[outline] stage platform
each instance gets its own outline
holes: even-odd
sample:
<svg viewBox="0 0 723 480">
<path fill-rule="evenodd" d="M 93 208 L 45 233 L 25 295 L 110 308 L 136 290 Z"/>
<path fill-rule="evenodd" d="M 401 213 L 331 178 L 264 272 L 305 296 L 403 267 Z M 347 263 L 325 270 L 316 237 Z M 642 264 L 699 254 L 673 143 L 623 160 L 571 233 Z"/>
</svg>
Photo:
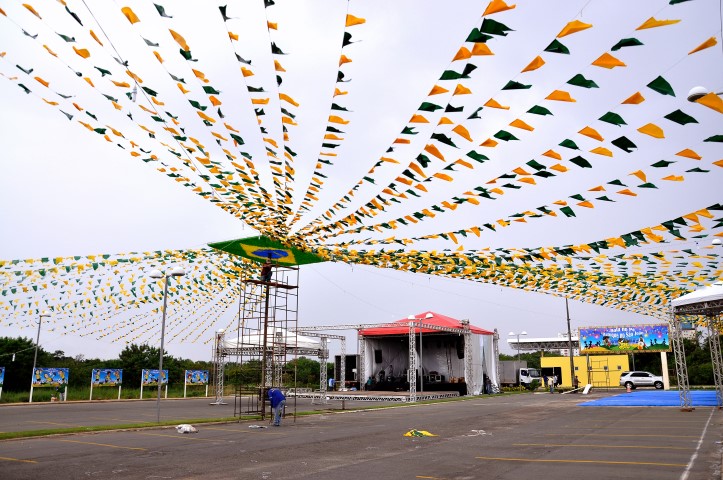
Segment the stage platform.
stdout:
<svg viewBox="0 0 723 480">
<path fill-rule="evenodd" d="M 409 392 L 357 391 L 326 391 L 326 400 L 345 401 L 389 402 L 407 403 L 411 401 Z M 460 392 L 452 391 L 426 392 L 417 392 L 416 397 L 416 401 L 432 400 L 458 397 Z M 290 391 L 285 394 L 290 397 L 317 399 L 321 399 L 321 393 L 318 391 Z"/>
</svg>

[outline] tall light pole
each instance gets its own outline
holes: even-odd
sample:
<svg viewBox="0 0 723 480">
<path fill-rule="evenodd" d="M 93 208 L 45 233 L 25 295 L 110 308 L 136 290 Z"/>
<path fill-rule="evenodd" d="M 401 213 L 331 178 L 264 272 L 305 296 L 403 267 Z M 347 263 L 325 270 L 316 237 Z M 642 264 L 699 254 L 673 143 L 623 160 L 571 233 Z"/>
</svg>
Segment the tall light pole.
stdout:
<svg viewBox="0 0 723 480">
<path fill-rule="evenodd" d="M 186 275 L 184 269 L 180 267 L 176 267 L 169 273 L 164 275 L 160 270 L 152 270 L 149 275 L 151 278 L 158 279 L 164 278 L 164 293 L 163 300 L 162 323 L 159 362 L 158 384 L 157 399 L 157 422 L 160 423 L 160 405 L 162 385 L 164 346 L 165 328 L 167 305 L 167 300 L 169 277 L 178 277 Z"/>
<path fill-rule="evenodd" d="M 32 403 L 33 394 L 33 378 L 34 378 L 37 361 L 37 358 L 39 346 L 39 340 L 41 328 L 42 320 L 43 317 L 49 317 L 51 316 L 49 311 L 46 310 L 39 313 L 38 326 L 35 349 L 34 360 L 31 375 L 31 390 L 30 394 L 29 403 Z"/>
<path fill-rule="evenodd" d="M 520 336 L 524 336 L 527 335 L 527 331 L 523 331 L 516 335 L 514 332 L 509 332 L 508 336 L 516 337 L 517 343 L 517 360 L 515 368 L 515 375 L 521 390 L 522 384 L 519 378 L 520 351 Z"/>
</svg>

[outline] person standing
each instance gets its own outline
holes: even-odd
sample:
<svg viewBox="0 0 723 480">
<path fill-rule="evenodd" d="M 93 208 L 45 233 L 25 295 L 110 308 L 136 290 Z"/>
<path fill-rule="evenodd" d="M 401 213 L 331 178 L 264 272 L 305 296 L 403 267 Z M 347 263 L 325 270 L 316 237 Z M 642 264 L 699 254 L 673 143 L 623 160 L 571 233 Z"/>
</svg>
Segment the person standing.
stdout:
<svg viewBox="0 0 723 480">
<path fill-rule="evenodd" d="M 283 412 L 285 404 L 286 398 L 284 394 L 279 389 L 275 388 L 271 388 L 268 392 L 269 399 L 272 410 L 274 422 L 273 423 L 274 426 L 280 426 L 281 419 Z"/>
<path fill-rule="evenodd" d="M 272 274 L 272 264 L 270 260 L 266 260 L 266 261 L 262 266 L 260 274 L 260 277 L 261 281 L 266 282 L 270 282 Z"/>
<path fill-rule="evenodd" d="M 550 378 L 549 383 L 550 389 L 550 393 L 554 393 L 556 382 L 557 384 L 557 377 L 558 376 L 554 375 Z"/>
</svg>

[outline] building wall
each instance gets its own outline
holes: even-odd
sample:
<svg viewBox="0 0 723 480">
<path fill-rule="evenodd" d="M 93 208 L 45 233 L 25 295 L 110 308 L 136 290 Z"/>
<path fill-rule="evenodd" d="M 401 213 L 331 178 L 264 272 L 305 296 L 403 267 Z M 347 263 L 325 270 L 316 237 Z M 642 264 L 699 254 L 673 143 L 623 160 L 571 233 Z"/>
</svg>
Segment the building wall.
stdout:
<svg viewBox="0 0 723 480">
<path fill-rule="evenodd" d="M 573 357 L 575 370 L 575 374 L 578 378 L 580 387 L 589 383 L 598 388 L 611 386 L 612 387 L 618 387 L 621 373 L 630 370 L 628 355 L 621 354 L 619 355 L 600 355 L 578 356 Z M 569 357 L 543 357 L 541 359 L 541 368 L 552 368 L 557 367 L 561 369 L 563 382 L 561 386 L 566 387 L 571 387 L 570 364 Z"/>
</svg>

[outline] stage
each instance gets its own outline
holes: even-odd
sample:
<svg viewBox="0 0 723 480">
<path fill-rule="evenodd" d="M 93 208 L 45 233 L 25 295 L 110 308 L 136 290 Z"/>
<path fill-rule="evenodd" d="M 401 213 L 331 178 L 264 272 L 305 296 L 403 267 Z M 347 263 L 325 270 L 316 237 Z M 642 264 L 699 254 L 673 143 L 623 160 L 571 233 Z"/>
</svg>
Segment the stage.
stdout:
<svg viewBox="0 0 723 480">
<path fill-rule="evenodd" d="M 341 401 L 393 402 L 402 403 L 410 402 L 410 392 L 406 391 L 396 392 L 374 391 L 327 391 L 325 394 L 326 400 Z M 448 398 L 459 397 L 459 391 L 425 391 L 416 393 L 416 401 L 433 400 Z M 293 389 L 286 393 L 287 397 L 307 398 L 321 400 L 321 392 L 317 391 L 308 391 L 300 390 L 295 392 Z"/>
</svg>

